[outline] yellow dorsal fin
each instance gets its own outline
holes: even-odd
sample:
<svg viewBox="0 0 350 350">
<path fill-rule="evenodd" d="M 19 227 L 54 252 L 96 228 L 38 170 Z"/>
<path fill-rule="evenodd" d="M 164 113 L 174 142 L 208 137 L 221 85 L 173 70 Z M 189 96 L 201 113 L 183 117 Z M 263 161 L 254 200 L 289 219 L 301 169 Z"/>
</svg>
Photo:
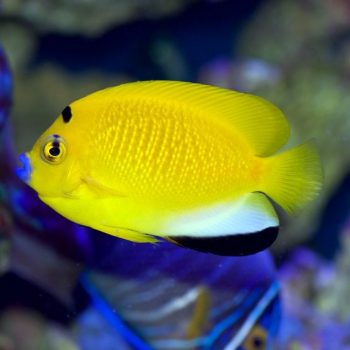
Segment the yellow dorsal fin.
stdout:
<svg viewBox="0 0 350 350">
<path fill-rule="evenodd" d="M 271 155 L 287 142 L 290 132 L 289 124 L 281 111 L 275 106 L 262 98 L 252 95 L 207 85 L 193 83 L 173 81 L 144 81 L 124 84 L 116 87 L 103 90 L 97 93 L 96 97 L 103 95 L 107 97 L 119 95 L 122 96 L 139 97 L 159 99 L 166 101 L 176 101 L 204 111 L 210 117 L 225 120 L 231 124 L 251 146 L 254 150 L 256 155 L 263 156 Z"/>
</svg>

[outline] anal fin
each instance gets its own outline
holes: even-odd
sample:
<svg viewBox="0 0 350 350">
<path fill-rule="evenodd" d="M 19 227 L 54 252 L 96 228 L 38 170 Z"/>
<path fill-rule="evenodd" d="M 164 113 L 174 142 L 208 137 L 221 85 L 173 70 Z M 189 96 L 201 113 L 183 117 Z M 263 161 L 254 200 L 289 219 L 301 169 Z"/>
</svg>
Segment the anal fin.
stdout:
<svg viewBox="0 0 350 350">
<path fill-rule="evenodd" d="M 210 253 L 223 256 L 244 256 L 254 254 L 268 248 L 276 239 L 278 235 L 278 227 L 270 227 L 261 231 L 249 234 L 239 234 L 216 237 L 202 238 L 186 236 L 173 238 L 170 239 L 181 246 L 202 252 Z"/>
<path fill-rule="evenodd" d="M 220 255 L 232 255 L 232 256 L 253 254 L 263 250 L 270 246 L 276 238 L 278 233 L 279 221 L 276 213 L 271 203 L 263 193 L 249 193 L 237 199 L 214 205 L 178 215 L 167 222 L 167 226 L 164 231 L 167 237 L 172 241 L 182 246 L 204 252 L 208 252 Z"/>
</svg>

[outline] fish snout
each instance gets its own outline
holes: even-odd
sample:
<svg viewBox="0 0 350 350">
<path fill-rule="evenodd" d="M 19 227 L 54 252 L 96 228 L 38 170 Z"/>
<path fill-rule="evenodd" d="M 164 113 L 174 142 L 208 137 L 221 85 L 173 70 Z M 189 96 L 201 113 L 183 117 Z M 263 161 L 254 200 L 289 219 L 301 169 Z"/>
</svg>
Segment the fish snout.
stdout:
<svg viewBox="0 0 350 350">
<path fill-rule="evenodd" d="M 31 176 L 32 170 L 30 162 L 30 159 L 27 153 L 23 153 L 19 155 L 18 160 L 19 165 L 16 170 L 16 174 L 22 181 L 27 182 L 29 181 Z"/>
</svg>

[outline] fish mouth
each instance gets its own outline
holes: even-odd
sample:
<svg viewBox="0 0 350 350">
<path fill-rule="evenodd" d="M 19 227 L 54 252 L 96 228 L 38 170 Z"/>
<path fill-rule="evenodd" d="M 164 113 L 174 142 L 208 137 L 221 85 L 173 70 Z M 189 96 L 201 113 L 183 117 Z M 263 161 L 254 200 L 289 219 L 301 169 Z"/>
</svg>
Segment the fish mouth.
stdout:
<svg viewBox="0 0 350 350">
<path fill-rule="evenodd" d="M 16 170 L 16 175 L 23 181 L 27 183 L 28 183 L 31 177 L 32 169 L 30 162 L 30 159 L 27 153 L 23 153 L 19 155 L 18 159 L 19 165 Z"/>
</svg>

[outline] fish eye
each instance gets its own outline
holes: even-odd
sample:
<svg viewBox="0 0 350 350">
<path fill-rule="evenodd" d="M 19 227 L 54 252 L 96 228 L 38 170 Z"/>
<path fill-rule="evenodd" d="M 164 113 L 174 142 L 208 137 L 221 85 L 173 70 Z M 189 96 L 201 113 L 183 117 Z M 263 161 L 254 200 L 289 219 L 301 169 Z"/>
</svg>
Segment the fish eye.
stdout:
<svg viewBox="0 0 350 350">
<path fill-rule="evenodd" d="M 51 164 L 58 164 L 62 162 L 65 157 L 66 151 L 66 146 L 64 141 L 61 137 L 57 135 L 53 135 L 48 138 L 43 144 L 41 154 L 43 160 Z"/>
<path fill-rule="evenodd" d="M 246 350 L 261 350 L 266 348 L 267 336 L 266 330 L 259 326 L 260 325 L 255 325 L 245 340 L 243 344 L 243 349 Z"/>
</svg>

